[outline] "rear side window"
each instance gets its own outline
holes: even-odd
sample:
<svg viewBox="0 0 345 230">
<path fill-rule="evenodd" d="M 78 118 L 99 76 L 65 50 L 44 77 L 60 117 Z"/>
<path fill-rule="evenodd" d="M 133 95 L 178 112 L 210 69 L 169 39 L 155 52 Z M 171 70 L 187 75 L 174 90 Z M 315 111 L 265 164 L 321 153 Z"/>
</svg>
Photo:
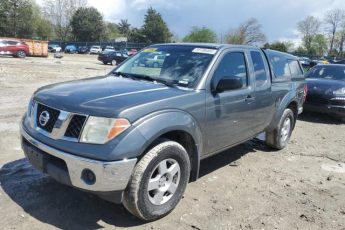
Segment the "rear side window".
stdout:
<svg viewBox="0 0 345 230">
<path fill-rule="evenodd" d="M 17 45 L 19 43 L 16 41 L 7 41 L 7 44 L 12 45 Z"/>
<path fill-rule="evenodd" d="M 289 64 L 292 77 L 293 76 L 299 76 L 303 75 L 302 69 L 301 68 L 297 60 L 289 60 Z"/>
<path fill-rule="evenodd" d="M 271 54 L 270 57 L 270 61 L 273 69 L 274 75 L 276 80 L 280 81 L 281 80 L 287 80 L 290 78 L 291 74 L 289 65 L 288 60 L 284 57 L 279 55 Z"/>
<path fill-rule="evenodd" d="M 268 77 L 264 62 L 263 58 L 261 53 L 256 51 L 251 51 L 250 53 L 254 67 L 255 75 L 255 79 L 256 87 L 259 87 L 263 85 L 268 79 Z"/>
</svg>

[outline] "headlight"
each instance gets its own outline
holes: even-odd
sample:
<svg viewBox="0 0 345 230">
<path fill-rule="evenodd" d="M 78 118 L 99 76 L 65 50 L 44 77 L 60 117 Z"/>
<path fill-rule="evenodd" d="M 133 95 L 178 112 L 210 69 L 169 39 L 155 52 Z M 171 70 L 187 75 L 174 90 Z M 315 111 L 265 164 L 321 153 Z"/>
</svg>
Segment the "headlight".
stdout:
<svg viewBox="0 0 345 230">
<path fill-rule="evenodd" d="M 29 101 L 26 115 L 28 120 L 29 120 L 29 123 L 31 127 L 33 127 L 34 119 L 34 109 L 35 103 L 34 105 L 33 97 L 31 97 L 30 101 Z"/>
<path fill-rule="evenodd" d="M 345 95 L 345 87 L 339 89 L 335 91 L 333 91 L 334 96 L 335 95 Z"/>
<path fill-rule="evenodd" d="M 80 142 L 87 143 L 99 144 L 103 144 L 119 135 L 124 131 L 131 126 L 131 125 L 127 119 L 121 118 L 110 118 L 96 117 L 90 116 L 87 121 L 85 126 L 84 127 L 81 137 Z"/>
</svg>

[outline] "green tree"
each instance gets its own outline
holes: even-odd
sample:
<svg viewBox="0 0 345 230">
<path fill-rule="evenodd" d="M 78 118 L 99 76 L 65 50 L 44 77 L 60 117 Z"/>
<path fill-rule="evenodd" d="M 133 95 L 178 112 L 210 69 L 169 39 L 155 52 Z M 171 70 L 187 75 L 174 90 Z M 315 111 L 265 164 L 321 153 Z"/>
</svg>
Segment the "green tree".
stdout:
<svg viewBox="0 0 345 230">
<path fill-rule="evenodd" d="M 283 42 L 278 42 L 278 41 L 271 44 L 267 43 L 264 46 L 264 48 L 266 48 L 279 51 L 286 52 L 288 51 L 288 46 Z"/>
<path fill-rule="evenodd" d="M 132 28 L 129 35 L 128 40 L 128 41 L 132 42 L 141 43 L 147 43 L 149 42 L 145 34 L 144 33 L 142 28 Z"/>
<path fill-rule="evenodd" d="M 214 43 L 217 41 L 217 37 L 215 32 L 205 27 L 195 27 L 197 26 L 191 28 L 193 29 L 183 38 L 183 42 L 201 42 L 210 43 Z"/>
<path fill-rule="evenodd" d="M 117 39 L 116 38 L 121 36 L 119 30 L 118 25 L 114 23 L 109 22 L 105 22 L 105 29 L 104 36 L 104 40 L 108 40 L 108 41 L 113 40 Z"/>
<path fill-rule="evenodd" d="M 146 16 L 145 14 L 144 24 L 142 29 L 143 35 L 145 35 L 148 41 L 152 43 L 161 43 L 170 42 L 171 40 L 172 35 L 167 25 L 163 19 L 161 15 L 161 14 L 151 7 L 147 10 Z"/>
<path fill-rule="evenodd" d="M 306 48 L 307 52 L 311 54 L 311 46 L 313 37 L 318 33 L 321 23 L 318 19 L 312 16 L 308 16 L 303 20 L 299 22 L 298 23 L 297 28 L 298 26 L 298 31 L 302 34 L 303 38 L 302 40 L 303 40 L 304 47 Z"/>
<path fill-rule="evenodd" d="M 104 33 L 104 27 L 103 18 L 96 8 L 92 7 L 82 7 L 78 9 L 77 10 L 72 17 L 71 23 L 72 29 L 72 33 L 78 41 L 99 41 Z"/>
<path fill-rule="evenodd" d="M 30 38 L 33 33 L 33 28 L 32 19 L 33 15 L 31 1 L 29 0 L 0 0 L 0 36 L 16 37 L 23 38 Z"/>
<path fill-rule="evenodd" d="M 264 33 L 262 32 L 261 28 L 261 24 L 259 24 L 258 20 L 254 18 L 250 18 L 250 19 L 241 24 L 239 27 L 231 31 L 227 36 L 227 42 L 231 44 L 240 44 L 255 45 L 264 43 L 266 41 L 266 37 Z"/>
<path fill-rule="evenodd" d="M 127 37 L 130 35 L 131 29 L 131 24 L 129 24 L 127 19 L 122 19 L 121 18 L 120 23 L 117 24 L 119 32 L 124 36 Z"/>
<path fill-rule="evenodd" d="M 39 37 L 37 38 L 49 40 L 52 37 L 53 33 L 53 29 L 51 24 L 49 20 L 45 18 L 43 14 L 42 15 L 42 10 L 40 6 L 38 5 L 33 1 L 32 2 L 32 10 L 33 14 L 32 16 L 33 36 L 35 37 Z"/>
<path fill-rule="evenodd" d="M 327 50 L 327 41 L 326 37 L 322 34 L 317 34 L 313 37 L 311 45 L 311 50 L 318 56 L 322 58 Z"/>
</svg>

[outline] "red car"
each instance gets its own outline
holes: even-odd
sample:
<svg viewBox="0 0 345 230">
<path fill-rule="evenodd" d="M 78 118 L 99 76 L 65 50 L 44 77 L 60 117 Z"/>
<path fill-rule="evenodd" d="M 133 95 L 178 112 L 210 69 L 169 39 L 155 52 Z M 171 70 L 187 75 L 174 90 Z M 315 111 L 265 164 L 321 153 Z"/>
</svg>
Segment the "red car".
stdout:
<svg viewBox="0 0 345 230">
<path fill-rule="evenodd" d="M 15 57 L 24 58 L 29 54 L 29 46 L 24 42 L 20 40 L 16 39 L 4 38 L 0 38 L 0 55 L 10 55 Z"/>
</svg>

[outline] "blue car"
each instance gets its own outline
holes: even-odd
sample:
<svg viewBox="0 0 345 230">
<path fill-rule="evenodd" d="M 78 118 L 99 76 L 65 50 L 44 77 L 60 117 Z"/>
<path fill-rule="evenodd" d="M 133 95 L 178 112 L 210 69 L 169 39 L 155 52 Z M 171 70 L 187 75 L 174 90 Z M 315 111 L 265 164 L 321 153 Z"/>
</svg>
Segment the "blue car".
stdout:
<svg viewBox="0 0 345 230">
<path fill-rule="evenodd" d="M 73 54 L 77 52 L 77 47 L 74 45 L 67 45 L 65 48 L 64 52 L 66 53 L 70 53 Z"/>
</svg>

